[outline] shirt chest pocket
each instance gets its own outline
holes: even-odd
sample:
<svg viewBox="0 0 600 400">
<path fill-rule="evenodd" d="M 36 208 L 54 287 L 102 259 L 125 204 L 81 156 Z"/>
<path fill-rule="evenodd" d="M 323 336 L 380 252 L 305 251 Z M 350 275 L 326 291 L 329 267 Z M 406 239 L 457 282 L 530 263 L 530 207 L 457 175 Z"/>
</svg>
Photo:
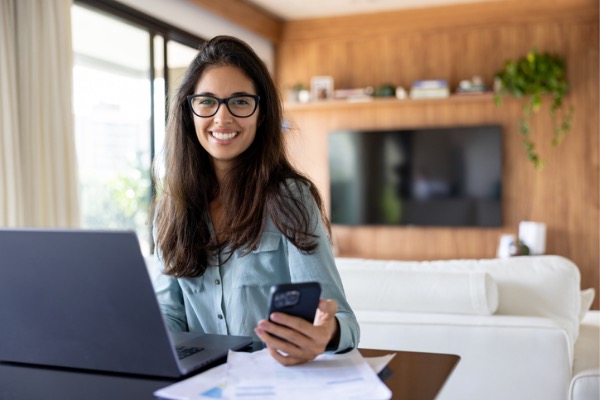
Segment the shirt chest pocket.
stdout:
<svg viewBox="0 0 600 400">
<path fill-rule="evenodd" d="M 288 275 L 287 261 L 284 256 L 281 233 L 264 232 L 258 245 L 254 250 L 249 253 L 240 256 L 237 260 L 237 265 L 235 269 L 234 287 L 253 287 L 260 286 L 269 287 L 273 284 L 279 282 L 284 277 Z"/>
<path fill-rule="evenodd" d="M 178 280 L 178 282 L 183 292 L 188 295 L 195 295 L 201 293 L 205 291 L 204 282 L 204 277 L 194 277 L 192 278 L 182 278 Z"/>
<path fill-rule="evenodd" d="M 269 252 L 273 252 L 278 250 L 281 242 L 281 235 L 278 233 L 268 232 L 264 232 L 256 249 L 254 249 L 250 254 L 257 254 Z"/>
</svg>

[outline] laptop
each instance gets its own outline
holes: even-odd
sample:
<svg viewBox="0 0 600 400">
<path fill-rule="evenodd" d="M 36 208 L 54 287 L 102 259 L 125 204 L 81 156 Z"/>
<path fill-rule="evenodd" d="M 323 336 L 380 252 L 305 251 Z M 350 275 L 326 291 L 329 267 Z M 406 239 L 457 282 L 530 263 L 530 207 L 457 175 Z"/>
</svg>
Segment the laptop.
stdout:
<svg viewBox="0 0 600 400">
<path fill-rule="evenodd" d="M 121 373 L 177 378 L 225 360 L 229 349 L 239 350 L 253 343 L 253 337 L 190 333 L 168 333 L 135 232 L 46 229 L 0 229 L 0 361 Z"/>
</svg>

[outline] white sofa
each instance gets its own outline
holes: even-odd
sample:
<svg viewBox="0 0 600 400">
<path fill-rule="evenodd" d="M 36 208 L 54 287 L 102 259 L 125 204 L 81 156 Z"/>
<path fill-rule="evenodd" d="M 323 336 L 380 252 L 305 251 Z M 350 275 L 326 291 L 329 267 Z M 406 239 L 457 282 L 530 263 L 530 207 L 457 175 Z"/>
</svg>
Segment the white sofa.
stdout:
<svg viewBox="0 0 600 400">
<path fill-rule="evenodd" d="M 503 259 L 461 260 L 418 262 L 336 258 L 348 300 L 356 314 L 361 327 L 360 347 L 365 348 L 457 354 L 462 358 L 437 398 L 441 400 L 467 400 L 471 399 L 502 400 L 598 400 L 600 383 L 598 338 L 599 312 L 590 312 L 581 323 L 590 303 L 590 291 L 581 292 L 579 270 L 570 260 L 558 256 L 531 256 Z"/>
</svg>

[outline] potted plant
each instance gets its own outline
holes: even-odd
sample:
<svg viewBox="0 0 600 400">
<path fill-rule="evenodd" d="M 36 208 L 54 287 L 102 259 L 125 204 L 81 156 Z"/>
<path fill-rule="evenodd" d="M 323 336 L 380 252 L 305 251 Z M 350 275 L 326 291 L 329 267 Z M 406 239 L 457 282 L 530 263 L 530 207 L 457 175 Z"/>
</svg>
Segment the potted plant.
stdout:
<svg viewBox="0 0 600 400">
<path fill-rule="evenodd" d="M 293 102 L 298 102 L 305 103 L 310 100 L 310 93 L 307 88 L 302 82 L 298 82 L 290 89 L 288 99 Z"/>
<path fill-rule="evenodd" d="M 531 138 L 531 130 L 529 122 L 532 113 L 537 112 L 542 108 L 542 95 L 550 95 L 552 99 L 549 108 L 554 134 L 552 141 L 553 146 L 558 145 L 570 130 L 573 113 L 572 105 L 568 110 L 563 110 L 563 99 L 567 92 L 569 87 L 566 77 L 566 65 L 563 57 L 546 52 L 541 54 L 534 49 L 525 56 L 516 60 L 507 60 L 503 69 L 496 74 L 495 100 L 497 105 L 501 104 L 502 99 L 501 94 L 507 94 L 519 98 L 525 98 L 523 105 L 523 114 L 520 120 L 520 131 L 529 160 L 533 163 L 536 169 L 540 169 L 544 165 L 535 149 L 535 145 Z M 562 117 L 559 122 L 559 112 Z"/>
</svg>

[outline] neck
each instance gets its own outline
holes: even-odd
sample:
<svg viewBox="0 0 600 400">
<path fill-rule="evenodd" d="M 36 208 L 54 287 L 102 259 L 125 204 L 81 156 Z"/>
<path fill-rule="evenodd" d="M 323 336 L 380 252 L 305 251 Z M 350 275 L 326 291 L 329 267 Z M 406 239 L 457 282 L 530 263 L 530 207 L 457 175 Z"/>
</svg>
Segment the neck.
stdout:
<svg viewBox="0 0 600 400">
<path fill-rule="evenodd" d="M 221 201 L 219 197 L 217 197 L 210 203 L 209 208 L 210 216 L 212 223 L 215 235 L 219 242 L 222 238 L 220 234 L 223 225 L 223 209 Z"/>
<path fill-rule="evenodd" d="M 213 160 L 213 166 L 215 173 L 217 181 L 220 185 L 223 182 L 224 178 L 230 169 L 230 163 L 226 162 L 222 162 L 216 161 Z"/>
</svg>

